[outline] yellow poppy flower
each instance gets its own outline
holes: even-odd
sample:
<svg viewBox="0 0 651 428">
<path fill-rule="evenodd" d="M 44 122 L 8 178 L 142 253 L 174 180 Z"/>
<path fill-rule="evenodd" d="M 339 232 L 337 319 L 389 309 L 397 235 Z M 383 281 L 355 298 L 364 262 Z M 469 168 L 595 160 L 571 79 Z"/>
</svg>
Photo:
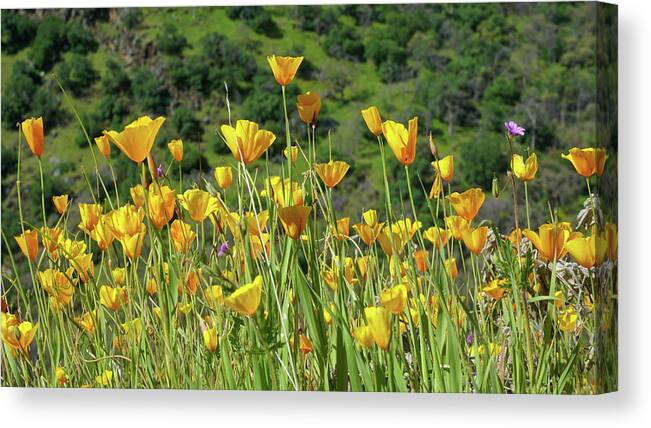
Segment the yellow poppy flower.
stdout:
<svg viewBox="0 0 651 428">
<path fill-rule="evenodd" d="M 390 257 L 395 253 L 400 254 L 408 241 L 403 239 L 403 235 L 395 231 L 388 227 L 384 227 L 381 231 L 377 236 L 377 240 L 385 254 Z"/>
<path fill-rule="evenodd" d="M 331 325 L 335 309 L 335 305 L 331 303 L 328 308 L 323 308 L 323 312 L 324 320 L 325 321 L 327 325 Z"/>
<path fill-rule="evenodd" d="M 454 159 L 452 155 L 449 155 L 437 161 L 432 162 L 431 164 L 434 169 L 438 174 L 444 181 L 449 182 L 453 179 L 454 173 Z"/>
<path fill-rule="evenodd" d="M 535 247 L 538 250 L 539 258 L 546 262 L 561 259 L 567 252 L 566 244 L 572 234 L 570 223 L 564 223 L 555 224 L 544 224 L 539 227 L 538 233 L 530 230 L 524 230 L 523 233 Z"/>
<path fill-rule="evenodd" d="M 130 188 L 130 194 L 133 202 L 135 206 L 139 208 L 144 207 L 145 203 L 145 194 L 144 187 L 140 184 L 138 184 L 133 187 Z"/>
<path fill-rule="evenodd" d="M 469 224 L 467 220 L 460 216 L 449 216 L 445 218 L 447 230 L 454 239 L 459 240 L 463 240 L 463 234 L 465 230 L 469 228 Z"/>
<path fill-rule="evenodd" d="M 362 116 L 370 132 L 376 136 L 380 136 L 383 132 L 381 115 L 377 107 L 371 106 L 361 111 Z"/>
<path fill-rule="evenodd" d="M 225 305 L 237 312 L 244 315 L 253 316 L 260 305 L 263 280 L 261 275 L 257 275 L 252 283 L 246 284 L 240 287 L 230 295 L 224 299 Z"/>
<path fill-rule="evenodd" d="M 223 304 L 224 303 L 223 290 L 222 286 L 215 285 L 209 287 L 204 290 L 204 297 L 207 303 L 210 307 L 214 309 Z"/>
<path fill-rule="evenodd" d="M 201 269 L 198 269 L 197 272 L 193 271 L 188 272 L 185 278 L 185 282 L 183 284 L 180 280 L 178 283 L 178 293 L 182 294 L 186 293 L 192 295 L 196 294 L 198 287 L 200 281 Z"/>
<path fill-rule="evenodd" d="M 447 272 L 449 274 L 453 281 L 457 278 L 458 274 L 458 269 L 456 261 L 456 258 L 452 257 L 450 258 L 449 258 L 444 261 L 444 265 Z"/>
<path fill-rule="evenodd" d="M 87 204 L 79 203 L 79 208 L 81 223 L 79 224 L 79 228 L 88 233 L 92 232 L 99 220 L 103 210 L 102 206 L 98 204 Z"/>
<path fill-rule="evenodd" d="M 417 137 L 418 117 L 413 117 L 408 124 L 408 129 L 402 124 L 390 120 L 383 122 L 382 129 L 384 136 L 398 161 L 404 165 L 410 165 L 415 159 Z"/>
<path fill-rule="evenodd" d="M 589 236 L 584 236 L 579 233 L 577 233 L 566 242 L 565 247 L 573 259 L 582 266 L 588 269 L 602 264 L 605 259 L 608 252 L 608 241 L 595 233 Z"/>
<path fill-rule="evenodd" d="M 374 226 L 370 226 L 365 223 L 359 223 L 352 226 L 357 233 L 360 238 L 367 246 L 371 246 L 375 241 L 378 237 L 381 232 L 384 225 L 383 223 L 379 223 Z"/>
<path fill-rule="evenodd" d="M 229 166 L 224 166 L 215 168 L 214 175 L 216 181 L 220 188 L 224 190 L 228 189 L 231 186 L 233 178 L 232 168 Z"/>
<path fill-rule="evenodd" d="M 218 342 L 218 337 L 216 329 L 213 327 L 204 330 L 202 334 L 205 346 L 209 352 L 214 352 L 217 350 Z"/>
<path fill-rule="evenodd" d="M 299 337 L 299 351 L 304 354 L 309 354 L 312 350 L 312 344 L 308 337 L 306 335 L 302 334 Z M 293 350 L 294 346 L 294 335 L 292 335 L 289 340 L 290 344 L 290 346 Z"/>
<path fill-rule="evenodd" d="M 299 95 L 297 98 L 297 107 L 300 117 L 302 121 L 309 125 L 313 125 L 315 124 L 320 111 L 321 105 L 321 99 L 318 93 L 308 92 L 305 94 Z"/>
<path fill-rule="evenodd" d="M 523 236 L 522 229 L 518 228 L 514 228 L 511 232 L 507 238 L 513 247 L 516 248 L 522 240 Z"/>
<path fill-rule="evenodd" d="M 173 157 L 173 159 L 177 162 L 181 162 L 183 158 L 183 143 L 182 139 L 173 139 L 175 140 L 171 140 L 168 144 L 168 148 Z"/>
<path fill-rule="evenodd" d="M 388 350 L 391 334 L 391 313 L 383 307 L 367 307 L 365 310 L 365 315 L 375 344 L 384 350 Z"/>
<path fill-rule="evenodd" d="M 267 60 L 273 73 L 275 80 L 282 86 L 287 86 L 292 82 L 299 67 L 304 58 L 303 56 L 298 57 L 280 56 L 273 55 L 267 56 Z"/>
<path fill-rule="evenodd" d="M 572 164 L 578 174 L 584 177 L 589 177 L 595 174 L 601 176 L 604 172 L 605 163 L 608 157 L 604 148 L 587 148 L 583 149 L 574 147 L 570 149 L 568 154 L 561 154 L 562 158 L 569 160 Z"/>
<path fill-rule="evenodd" d="M 290 150 L 288 151 L 286 147 L 283 151 L 283 156 L 288 160 L 291 156 L 291 161 L 294 165 L 298 157 L 299 149 L 296 145 L 292 145 Z"/>
<path fill-rule="evenodd" d="M 39 157 L 44 153 L 44 139 L 43 120 L 41 116 L 37 118 L 28 118 L 21 123 L 21 128 L 28 146 L 33 154 Z"/>
<path fill-rule="evenodd" d="M 237 120 L 235 129 L 228 125 L 221 125 L 221 131 L 222 135 L 234 158 L 239 161 L 249 164 L 258 159 L 271 145 L 275 141 L 276 137 L 271 131 L 260 129 L 258 124 L 254 122 L 246 120 Z"/>
<path fill-rule="evenodd" d="M 484 287 L 482 289 L 483 292 L 494 300 L 498 301 L 502 298 L 505 291 L 501 286 L 509 283 L 504 279 L 493 279 Z"/>
<path fill-rule="evenodd" d="M 149 278 L 146 284 L 146 288 L 145 289 L 148 294 L 152 296 L 156 294 L 158 290 L 158 285 L 155 278 L 151 277 L 152 278 Z"/>
<path fill-rule="evenodd" d="M 486 243 L 487 238 L 488 234 L 488 227 L 484 226 L 473 229 L 468 228 L 463 234 L 462 238 L 468 250 L 475 254 L 479 254 L 483 249 Z"/>
<path fill-rule="evenodd" d="M 108 135 L 103 131 L 104 132 L 101 136 L 93 138 L 99 151 L 105 158 L 109 158 L 110 154 L 110 143 Z"/>
<path fill-rule="evenodd" d="M 55 370 L 55 380 L 57 384 L 61 385 L 65 385 L 68 381 L 68 379 L 64 368 L 62 367 L 56 367 Z"/>
<path fill-rule="evenodd" d="M 95 377 L 95 379 L 96 383 L 100 386 L 110 386 L 112 383 L 113 376 L 113 372 L 110 370 L 105 370 L 99 375 Z"/>
<path fill-rule="evenodd" d="M 292 181 L 287 178 L 284 180 L 277 176 L 271 176 L 267 183 L 267 189 L 264 189 L 260 194 L 261 197 L 266 197 L 269 190 L 271 190 L 274 201 L 281 207 L 285 207 L 295 205 L 303 205 L 303 195 L 301 187 L 299 183 Z"/>
<path fill-rule="evenodd" d="M 134 260 L 141 256 L 140 255 L 147 231 L 147 229 L 142 222 L 144 212 L 140 209 L 136 210 L 136 207 L 132 205 L 127 205 L 118 208 L 113 216 L 113 230 L 121 244 L 125 254 L 129 259 Z"/>
<path fill-rule="evenodd" d="M 53 228 L 45 227 L 41 227 L 40 231 L 41 233 L 41 241 L 49 256 L 55 261 L 57 261 L 59 256 L 58 253 L 58 242 L 63 230 L 57 227 Z"/>
<path fill-rule="evenodd" d="M 571 333 L 575 331 L 577 326 L 578 316 L 574 307 L 570 306 L 569 308 L 564 311 L 559 312 L 558 316 L 558 320 L 560 329 L 564 332 Z"/>
<path fill-rule="evenodd" d="M 349 236 L 350 218 L 346 217 L 337 220 L 336 226 L 336 230 L 334 230 L 333 235 L 336 239 L 341 240 Z"/>
<path fill-rule="evenodd" d="M 368 348 L 373 347 L 374 341 L 371 329 L 368 325 L 363 325 L 365 326 L 361 326 L 353 328 L 352 333 L 353 338 L 362 346 Z"/>
<path fill-rule="evenodd" d="M 75 291 L 74 286 L 77 282 L 77 280 L 72 278 L 75 269 L 71 267 L 64 273 L 54 269 L 49 268 L 43 271 L 37 272 L 38 278 L 44 290 L 52 297 L 55 304 L 61 306 L 69 304 L 71 301 Z"/>
<path fill-rule="evenodd" d="M 448 196 L 448 199 L 457 214 L 470 223 L 478 213 L 484 201 L 485 196 L 482 190 L 478 188 L 471 188 L 462 193 L 454 192 Z"/>
<path fill-rule="evenodd" d="M 67 208 L 69 200 L 69 196 L 66 194 L 62 195 L 54 196 L 52 198 L 53 205 L 56 207 L 55 208 L 60 215 L 63 215 Z"/>
<path fill-rule="evenodd" d="M 187 210 L 192 220 L 199 223 L 203 222 L 207 217 L 219 210 L 219 204 L 218 200 L 207 192 L 199 189 L 189 189 L 179 196 L 179 200 L 182 207 Z"/>
<path fill-rule="evenodd" d="M 116 311 L 120 308 L 123 303 L 126 303 L 128 298 L 125 289 L 122 287 L 113 287 L 105 285 L 102 285 L 99 290 L 100 302 L 103 306 L 112 311 Z"/>
<path fill-rule="evenodd" d="M 328 188 L 334 188 L 343 178 L 346 174 L 349 169 L 350 165 L 345 162 L 341 161 L 333 161 L 331 160 L 327 163 L 319 164 L 315 164 L 314 167 L 315 170 L 321 179 Z"/>
<path fill-rule="evenodd" d="M 429 252 L 425 250 L 418 250 L 414 252 L 414 258 L 417 270 L 421 273 L 425 273 L 428 267 Z"/>
<path fill-rule="evenodd" d="M 535 178 L 538 168 L 538 162 L 536 153 L 531 153 L 525 161 L 522 156 L 518 154 L 514 154 L 511 160 L 511 168 L 513 172 L 517 178 L 524 182 L 533 180 Z"/>
<path fill-rule="evenodd" d="M 22 353 L 26 355 L 38 329 L 38 325 L 34 325 L 30 322 L 26 321 L 20 322 L 16 316 L 9 313 L 1 312 L 1 337 L 3 342 L 13 351 L 22 351 Z"/>
<path fill-rule="evenodd" d="M 423 233 L 423 237 L 432 243 L 435 247 L 440 248 L 446 245 L 448 240 L 448 233 L 445 229 L 435 226 L 431 226 Z"/>
<path fill-rule="evenodd" d="M 392 232 L 398 234 L 405 243 L 412 239 L 416 233 L 421 227 L 422 225 L 420 221 L 412 221 L 411 218 L 406 218 L 395 221 L 391 226 Z"/>
<path fill-rule="evenodd" d="M 95 226 L 90 234 L 91 239 L 95 241 L 101 251 L 107 250 L 112 244 L 115 238 L 114 233 L 112 229 L 112 221 L 111 216 L 107 215 L 100 216 L 100 219 Z"/>
<path fill-rule="evenodd" d="M 299 240 L 307 223 L 311 211 L 311 207 L 300 205 L 296 206 L 284 207 L 278 209 L 278 214 L 285 231 L 289 237 L 295 240 Z"/>
<path fill-rule="evenodd" d="M 124 268 L 116 268 L 111 271 L 111 276 L 113 280 L 117 285 L 124 286 L 126 283 L 126 269 Z"/>
<path fill-rule="evenodd" d="M 168 186 L 160 186 L 157 184 L 153 183 L 149 186 L 149 190 L 147 196 L 148 202 L 149 218 L 156 229 L 162 229 L 172 218 L 175 212 L 176 192 Z"/>
<path fill-rule="evenodd" d="M 97 318 L 97 309 L 89 312 L 82 313 L 82 316 L 74 318 L 75 323 L 80 327 L 86 332 L 92 334 L 95 330 L 95 321 Z"/>
<path fill-rule="evenodd" d="M 400 284 L 390 288 L 386 288 L 381 291 L 380 300 L 381 305 L 393 314 L 401 314 L 405 310 L 407 302 L 407 295 L 408 291 L 406 285 Z"/>
<path fill-rule="evenodd" d="M 170 233 L 172 241 L 176 251 L 182 252 L 187 255 L 192 243 L 196 237 L 196 234 L 187 223 L 186 223 L 181 220 L 177 219 L 172 222 L 170 229 Z"/>
<path fill-rule="evenodd" d="M 442 181 L 440 175 L 436 172 L 432 185 L 430 192 L 428 196 L 429 199 L 434 199 L 434 198 L 438 199 L 443 192 L 443 186 Z"/>
<path fill-rule="evenodd" d="M 165 121 L 165 118 L 161 116 L 153 120 L 146 116 L 142 116 L 129 124 L 119 133 L 113 130 L 105 132 L 114 144 L 131 160 L 139 164 L 149 155 L 155 141 L 158 131 Z"/>
<path fill-rule="evenodd" d="M 14 237 L 22 253 L 29 259 L 33 262 L 35 261 L 39 250 L 38 239 L 38 232 L 35 230 L 25 230 L 22 234 Z"/>
</svg>

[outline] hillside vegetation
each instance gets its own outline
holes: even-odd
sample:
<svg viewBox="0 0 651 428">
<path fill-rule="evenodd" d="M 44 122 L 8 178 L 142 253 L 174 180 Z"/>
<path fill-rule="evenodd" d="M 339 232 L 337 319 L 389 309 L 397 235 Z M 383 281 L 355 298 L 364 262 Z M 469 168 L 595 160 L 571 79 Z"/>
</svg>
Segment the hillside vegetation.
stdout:
<svg viewBox="0 0 651 428">
<path fill-rule="evenodd" d="M 531 188 L 532 200 L 548 199 L 562 218 L 581 204 L 577 195 L 583 183 L 562 166 L 557 152 L 570 146 L 595 146 L 595 7 L 589 3 L 554 4 L 416 5 L 280 7 L 89 9 L 2 11 L 2 158 L 3 230 L 12 237 L 17 226 L 4 221 L 15 214 L 16 122 L 31 115 L 44 117 L 48 152 L 46 202 L 62 188 L 78 192 L 77 200 L 86 200 L 84 172 L 94 169 L 87 142 L 77 120 L 52 75 L 57 77 L 78 111 L 91 140 L 105 129 L 118 129 L 142 114 L 165 115 L 168 119 L 157 140 L 155 158 L 166 166 L 171 159 L 165 145 L 173 138 L 182 137 L 186 145 L 184 173 L 208 172 L 225 161 L 228 150 L 217 134 L 218 125 L 229 121 L 226 97 L 227 85 L 232 119 L 252 119 L 278 134 L 283 130 L 282 104 L 264 59 L 269 53 L 306 56 L 296 83 L 288 91 L 292 135 L 304 140 L 304 131 L 293 106 L 296 95 L 309 90 L 321 93 L 324 106 L 317 129 L 317 153 L 326 158 L 330 138 L 335 156 L 352 164 L 352 176 L 344 185 L 360 190 L 353 199 L 342 191 L 334 203 L 348 215 L 374 204 L 382 189 L 376 145 L 366 132 L 359 111 L 369 105 L 378 105 L 383 115 L 403 121 L 418 114 L 422 131 L 415 168 L 428 189 L 433 178 L 425 136 L 431 131 L 443 154 L 459 154 L 457 185 L 490 187 L 494 173 L 502 179 L 507 168 L 504 139 L 500 127 L 505 120 L 514 119 L 528 130 L 522 144 L 536 150 L 541 158 L 541 176 Z M 36 193 L 29 191 L 39 182 L 34 158 L 24 160 L 23 180 L 27 210 L 39 211 Z M 485 215 L 502 224 L 512 224 L 507 201 L 491 200 L 484 209 Z M 122 158 L 114 156 L 113 165 L 121 183 L 128 171 Z M 269 155 L 281 159 L 282 144 L 273 145 Z M 531 211 L 545 216 L 550 207 L 541 206 Z M 398 167 L 390 176 L 402 173 Z M 399 185 L 390 190 L 399 194 Z"/>
</svg>

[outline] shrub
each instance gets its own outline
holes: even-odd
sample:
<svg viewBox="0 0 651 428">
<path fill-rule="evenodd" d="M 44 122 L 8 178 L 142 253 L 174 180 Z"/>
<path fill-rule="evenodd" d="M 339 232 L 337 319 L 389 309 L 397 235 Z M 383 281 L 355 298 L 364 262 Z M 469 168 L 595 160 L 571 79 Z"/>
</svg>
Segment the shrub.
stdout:
<svg viewBox="0 0 651 428">
<path fill-rule="evenodd" d="M 122 126 L 126 117 L 129 113 L 129 100 L 122 96 L 106 95 L 100 99 L 96 113 L 97 117 L 106 127 L 117 128 Z"/>
<path fill-rule="evenodd" d="M 188 46 L 187 39 L 181 34 L 179 32 L 176 26 L 166 23 L 156 35 L 155 40 L 156 47 L 163 53 L 171 55 L 180 55 L 184 48 Z"/>
<path fill-rule="evenodd" d="M 131 87 L 131 81 L 123 65 L 113 59 L 108 59 L 106 62 L 106 70 L 102 77 L 101 83 L 104 93 L 108 96 L 113 96 L 116 94 L 129 94 Z"/>
<path fill-rule="evenodd" d="M 364 45 L 354 26 L 341 24 L 333 26 L 327 35 L 324 41 L 324 47 L 329 54 L 334 57 L 347 59 L 359 62 L 364 61 Z"/>
<path fill-rule="evenodd" d="M 461 145 L 460 150 L 461 170 L 468 186 L 478 186 L 484 189 L 491 189 L 493 174 L 503 175 L 508 167 L 507 157 L 504 150 L 503 140 L 499 134 L 490 134 L 487 136 L 478 136 Z"/>
<path fill-rule="evenodd" d="M 200 141 L 203 133 L 203 129 L 200 122 L 192 111 L 181 106 L 180 108 L 175 109 L 172 115 L 172 123 L 177 130 L 180 137 L 187 140 Z"/>
<path fill-rule="evenodd" d="M 270 13 L 264 7 L 252 7 L 249 6 L 245 7 L 228 7 L 226 13 L 229 18 L 245 21 L 256 33 L 264 35 L 271 38 L 281 38 L 283 34 L 281 30 L 272 18 Z"/>
<path fill-rule="evenodd" d="M 83 54 L 96 51 L 98 47 L 98 43 L 90 30 L 78 21 L 70 21 L 67 25 L 66 35 L 67 45 L 69 50 L 76 53 Z"/>
<path fill-rule="evenodd" d="M 1 147 L 1 154 L 0 158 L 1 164 L 1 174 L 3 179 L 16 172 L 17 170 L 17 150 L 13 149 L 6 148 L 3 144 Z"/>
<path fill-rule="evenodd" d="M 34 95 L 38 91 L 40 83 L 40 78 L 32 66 L 25 61 L 19 60 L 13 65 L 10 78 L 2 93 L 2 122 L 7 128 L 11 128 L 18 122 L 22 120 L 25 113 L 31 110 Z"/>
<path fill-rule="evenodd" d="M 339 13 L 337 6 L 324 6 L 317 8 L 309 6 L 296 6 L 294 9 L 294 19 L 299 29 L 305 31 L 311 31 L 321 35 L 327 33 L 329 29 L 337 24 Z"/>
<path fill-rule="evenodd" d="M 127 8 L 123 9 L 123 13 L 120 19 L 123 26 L 128 30 L 132 30 L 138 27 L 142 22 L 144 18 L 144 15 L 141 9 L 137 8 Z"/>
<path fill-rule="evenodd" d="M 93 67 L 91 62 L 86 56 L 79 54 L 73 54 L 65 61 L 57 65 L 56 69 L 56 73 L 63 87 L 76 95 L 82 95 L 87 94 L 98 78 L 98 74 Z"/>
<path fill-rule="evenodd" d="M 61 54 L 67 50 L 67 36 L 65 23 L 59 18 L 52 15 L 47 15 L 41 22 L 38 27 L 37 33 L 32 45 L 30 57 L 34 65 L 37 70 L 47 72 L 61 59 Z"/>
<path fill-rule="evenodd" d="M 193 143 L 191 144 L 184 144 L 184 155 L 181 164 L 182 171 L 185 173 L 189 173 L 194 170 L 197 170 L 201 167 L 205 171 L 209 171 L 210 169 L 207 159 L 199 152 L 198 144 Z M 204 146 L 203 151 L 207 150 L 207 146 Z"/>
<path fill-rule="evenodd" d="M 30 44 L 36 33 L 37 26 L 31 18 L 25 14 L 14 11 L 4 10 L 1 17 L 1 25 L 2 29 L 1 44 L 3 52 L 9 54 L 15 53 L 21 50 Z"/>
<path fill-rule="evenodd" d="M 154 75 L 152 71 L 146 67 L 140 67 L 134 74 L 132 80 L 132 86 L 135 98 L 140 104 L 145 111 L 157 114 L 164 114 L 169 103 L 169 97 L 166 90 L 161 87 L 158 80 Z"/>
</svg>

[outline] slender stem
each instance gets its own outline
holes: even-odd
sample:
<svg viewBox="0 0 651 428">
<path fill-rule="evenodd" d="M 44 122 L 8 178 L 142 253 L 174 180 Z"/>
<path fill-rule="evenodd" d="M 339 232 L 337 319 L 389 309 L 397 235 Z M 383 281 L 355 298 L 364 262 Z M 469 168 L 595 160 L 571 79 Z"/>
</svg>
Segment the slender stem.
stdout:
<svg viewBox="0 0 651 428">
<path fill-rule="evenodd" d="M 530 217 L 529 210 L 528 186 L 528 185 L 529 184 L 525 181 L 524 183 L 525 201 L 526 216 L 527 224 L 527 229 L 531 229 Z"/>
<path fill-rule="evenodd" d="M 287 158 L 288 172 L 288 176 L 290 183 L 289 189 L 290 197 L 290 201 L 293 201 L 292 196 L 292 184 L 291 186 L 292 176 L 291 147 L 291 140 L 287 107 L 285 86 L 282 86 L 283 107 L 284 113 L 285 125 L 286 141 L 286 145 L 288 154 Z"/>
<path fill-rule="evenodd" d="M 42 213 L 43 219 L 43 226 L 47 228 L 47 221 L 45 212 L 44 191 L 44 184 L 43 175 L 42 162 L 40 156 L 38 158 L 39 174 L 40 174 L 41 196 Z"/>
</svg>

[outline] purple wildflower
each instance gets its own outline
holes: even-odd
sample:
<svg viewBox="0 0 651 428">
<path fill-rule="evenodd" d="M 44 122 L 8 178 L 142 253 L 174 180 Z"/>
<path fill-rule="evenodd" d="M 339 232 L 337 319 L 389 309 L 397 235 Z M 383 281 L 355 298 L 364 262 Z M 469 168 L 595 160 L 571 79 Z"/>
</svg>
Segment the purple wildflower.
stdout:
<svg viewBox="0 0 651 428">
<path fill-rule="evenodd" d="M 230 247 L 228 241 L 224 241 L 220 246 L 220 247 L 217 254 L 218 257 L 221 257 L 228 253 Z"/>
<path fill-rule="evenodd" d="M 471 345 L 473 341 L 473 337 L 472 334 L 469 334 L 466 338 L 466 342 L 469 347 Z"/>
<path fill-rule="evenodd" d="M 505 128 L 506 128 L 509 135 L 513 137 L 516 136 L 524 136 L 525 134 L 525 128 L 520 127 L 518 124 L 513 121 L 509 121 L 504 123 Z"/>
<path fill-rule="evenodd" d="M 156 170 L 157 178 L 162 178 L 164 177 L 164 173 L 162 164 L 159 164 Z"/>
</svg>

